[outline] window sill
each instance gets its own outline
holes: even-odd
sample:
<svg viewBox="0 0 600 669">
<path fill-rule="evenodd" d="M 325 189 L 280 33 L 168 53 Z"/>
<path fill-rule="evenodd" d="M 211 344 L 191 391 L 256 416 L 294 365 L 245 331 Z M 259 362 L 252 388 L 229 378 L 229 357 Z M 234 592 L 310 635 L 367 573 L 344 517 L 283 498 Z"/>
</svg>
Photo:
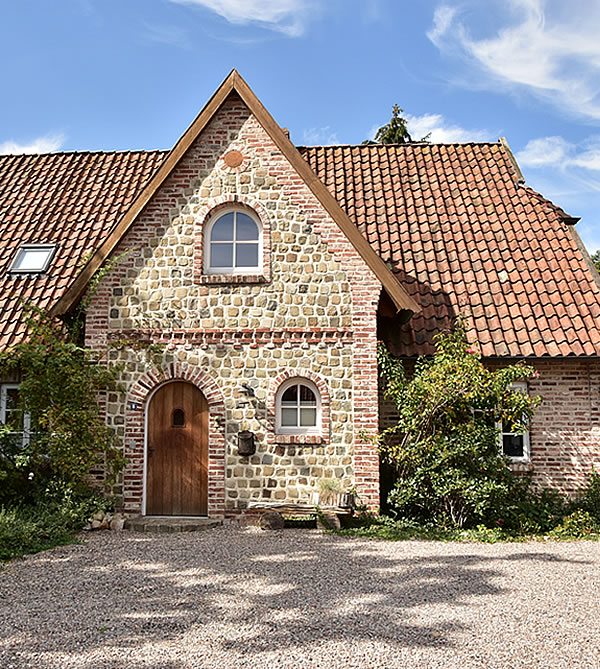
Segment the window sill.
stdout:
<svg viewBox="0 0 600 669">
<path fill-rule="evenodd" d="M 203 284 L 227 284 L 268 283 L 268 279 L 266 275 L 262 274 L 201 274 L 196 276 L 196 283 Z"/>
<path fill-rule="evenodd" d="M 528 472 L 532 469 L 532 465 L 530 459 L 525 459 L 522 458 L 518 459 L 511 459 L 509 466 L 512 471 L 517 472 Z"/>
<path fill-rule="evenodd" d="M 303 444 L 318 445 L 327 443 L 326 438 L 320 434 L 275 434 L 274 441 L 278 444 Z"/>
</svg>

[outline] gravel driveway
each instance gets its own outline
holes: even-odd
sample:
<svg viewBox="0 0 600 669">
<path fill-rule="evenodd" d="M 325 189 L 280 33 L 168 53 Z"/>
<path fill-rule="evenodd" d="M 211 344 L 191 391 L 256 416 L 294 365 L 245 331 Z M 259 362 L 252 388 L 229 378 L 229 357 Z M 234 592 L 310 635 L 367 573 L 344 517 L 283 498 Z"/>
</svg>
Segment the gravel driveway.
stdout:
<svg viewBox="0 0 600 669">
<path fill-rule="evenodd" d="M 86 543 L 57 549 L 10 563 L 0 574 L 0 667 L 72 668 L 287 667 L 587 667 L 600 667 L 600 544 L 591 542 L 475 545 L 415 541 L 392 543 L 326 536 L 315 530 L 289 530 L 267 533 L 257 529 L 225 527 L 193 534 L 153 535 L 98 533 L 86 538 Z"/>
</svg>

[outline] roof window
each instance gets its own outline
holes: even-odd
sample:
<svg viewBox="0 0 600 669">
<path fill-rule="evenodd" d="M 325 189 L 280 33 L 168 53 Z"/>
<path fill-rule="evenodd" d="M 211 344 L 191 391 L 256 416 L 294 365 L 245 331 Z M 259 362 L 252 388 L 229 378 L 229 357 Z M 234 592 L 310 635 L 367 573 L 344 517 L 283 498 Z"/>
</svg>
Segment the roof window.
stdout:
<svg viewBox="0 0 600 669">
<path fill-rule="evenodd" d="M 55 253 L 57 246 L 56 244 L 25 244 L 20 247 L 9 269 L 10 272 L 17 273 L 42 273 L 46 271 Z"/>
</svg>

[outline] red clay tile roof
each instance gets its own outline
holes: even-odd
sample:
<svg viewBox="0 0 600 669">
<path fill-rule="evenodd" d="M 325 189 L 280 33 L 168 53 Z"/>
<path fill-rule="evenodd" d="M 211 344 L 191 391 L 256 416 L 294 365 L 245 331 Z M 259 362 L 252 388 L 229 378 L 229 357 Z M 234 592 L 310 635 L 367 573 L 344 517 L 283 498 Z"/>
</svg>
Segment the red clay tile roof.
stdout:
<svg viewBox="0 0 600 669">
<path fill-rule="evenodd" d="M 60 153 L 37 155 L 0 155 L 0 348 L 14 343 L 23 333 L 22 308 L 23 300 L 30 300 L 42 308 L 47 308 L 54 304 L 74 278 L 84 257 L 93 251 L 127 209 L 134 197 L 163 160 L 166 152 L 135 152 Z M 27 243 L 59 243 L 47 275 L 12 275 L 7 272 L 20 245 Z"/>
<path fill-rule="evenodd" d="M 458 313 L 466 316 L 469 339 L 478 343 L 483 356 L 584 356 L 600 354 L 600 287 L 568 226 L 563 221 L 567 214 L 521 182 L 509 154 L 501 143 L 436 145 L 373 145 L 326 147 L 299 147 L 302 154 L 381 257 L 389 263 L 409 294 L 424 308 L 402 327 L 399 351 L 408 356 L 432 353 L 431 335 L 449 326 Z"/>
<path fill-rule="evenodd" d="M 567 214 L 520 182 L 509 155 L 500 143 L 488 144 L 313 147 L 300 147 L 301 153 L 382 258 L 392 266 L 399 281 L 424 308 L 401 329 L 402 354 L 410 356 L 431 353 L 431 335 L 449 326 L 458 313 L 466 315 L 471 339 L 478 342 L 484 356 L 533 356 L 600 355 L 600 290 L 568 226 L 561 221 Z M 63 153 L 28 156 L 0 156 L 0 346 L 10 345 L 22 334 L 21 307 L 23 297 L 45 308 L 55 303 L 76 276 L 82 259 L 103 241 L 168 153 L 138 151 L 110 153 Z M 47 275 L 30 277 L 6 274 L 19 245 L 30 242 L 60 244 Z"/>
</svg>

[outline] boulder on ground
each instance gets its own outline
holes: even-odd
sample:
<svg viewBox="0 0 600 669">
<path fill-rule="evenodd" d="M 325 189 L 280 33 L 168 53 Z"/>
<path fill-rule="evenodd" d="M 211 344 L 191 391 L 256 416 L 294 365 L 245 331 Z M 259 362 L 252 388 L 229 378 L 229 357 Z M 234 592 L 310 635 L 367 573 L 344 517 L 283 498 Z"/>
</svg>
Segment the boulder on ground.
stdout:
<svg viewBox="0 0 600 669">
<path fill-rule="evenodd" d="M 317 528 L 323 530 L 339 530 L 341 526 L 340 520 L 337 514 L 330 512 L 322 512 L 322 516 L 317 516 Z"/>
<path fill-rule="evenodd" d="M 261 515 L 260 522 L 260 527 L 264 530 L 279 530 L 284 528 L 284 519 L 282 515 L 278 512 L 274 511 L 266 511 Z"/>
</svg>

